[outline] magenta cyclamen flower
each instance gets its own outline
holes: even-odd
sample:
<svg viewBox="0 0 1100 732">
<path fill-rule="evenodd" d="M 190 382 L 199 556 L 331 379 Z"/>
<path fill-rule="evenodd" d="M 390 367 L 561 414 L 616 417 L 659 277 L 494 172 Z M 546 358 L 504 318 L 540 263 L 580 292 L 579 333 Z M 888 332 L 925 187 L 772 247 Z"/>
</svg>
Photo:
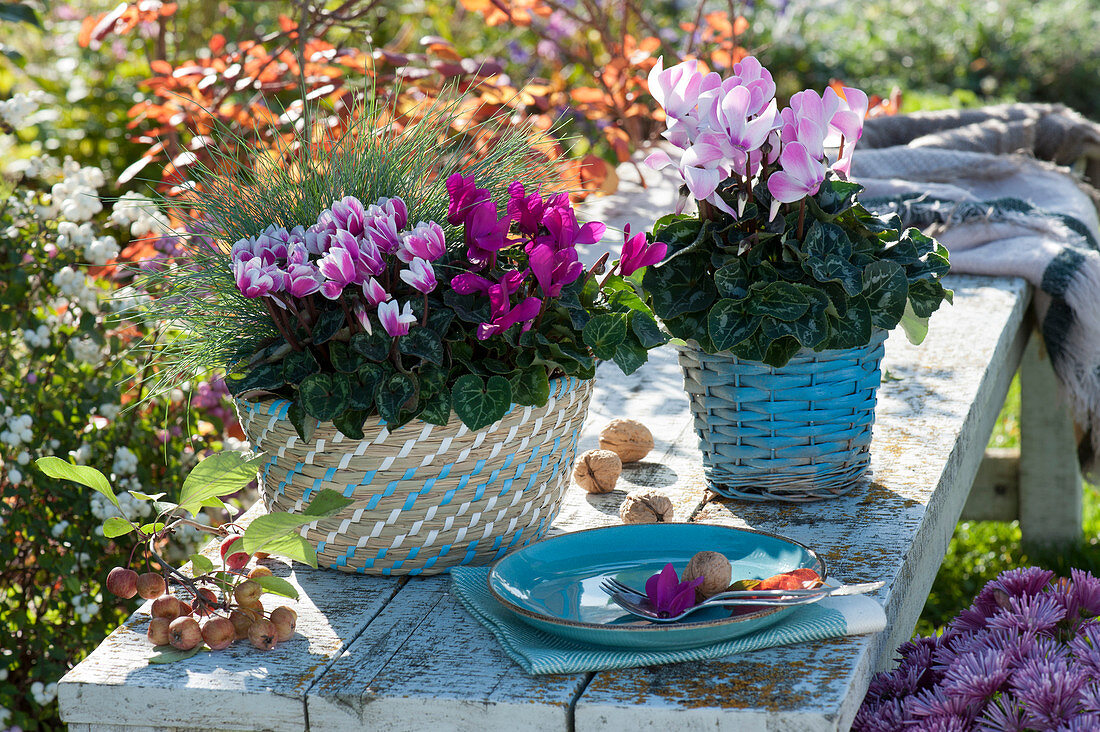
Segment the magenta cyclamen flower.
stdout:
<svg viewBox="0 0 1100 732">
<path fill-rule="evenodd" d="M 493 285 L 492 281 L 484 277 L 471 273 L 462 273 L 453 277 L 451 281 L 451 287 L 460 294 L 467 295 L 471 294 L 488 292 Z"/>
<path fill-rule="evenodd" d="M 441 226 L 435 222 L 420 222 L 410 231 L 403 235 L 402 244 L 397 253 L 398 258 L 403 262 L 409 263 L 415 258 L 420 258 L 431 262 L 436 260 L 446 252 L 446 242 L 444 232 Z"/>
<path fill-rule="evenodd" d="M 296 298 L 302 298 L 315 293 L 320 290 L 325 281 L 316 268 L 309 264 L 291 264 L 286 271 L 286 292 Z"/>
<path fill-rule="evenodd" d="M 507 208 L 508 217 L 513 221 L 520 232 L 529 236 L 534 236 L 538 234 L 542 223 L 545 207 L 543 199 L 537 191 L 527 196 L 524 185 L 519 181 L 515 181 L 508 186 L 509 197 Z"/>
<path fill-rule="evenodd" d="M 395 299 L 378 304 L 378 317 L 383 327 L 391 337 L 398 337 L 408 334 L 411 324 L 416 323 L 416 317 L 412 312 L 410 303 L 406 302 L 402 309 Z"/>
<path fill-rule="evenodd" d="M 352 313 L 368 335 L 372 334 L 373 330 L 369 315 L 367 311 L 363 305 L 356 303 L 352 309 Z"/>
<path fill-rule="evenodd" d="M 331 215 L 337 226 L 357 237 L 363 236 L 365 231 L 367 216 L 365 208 L 360 200 L 353 196 L 348 196 L 332 204 L 330 209 Z"/>
<path fill-rule="evenodd" d="M 667 251 L 667 245 L 661 242 L 647 243 L 645 232 L 640 232 L 634 236 L 630 237 L 630 227 L 628 223 L 624 230 L 624 242 L 620 258 L 620 273 L 624 276 L 629 276 L 639 269 L 662 261 Z"/>
<path fill-rule="evenodd" d="M 430 264 L 424 259 L 416 258 L 410 263 L 409 268 L 400 272 L 400 278 L 417 290 L 426 294 L 434 290 L 437 285 L 437 281 L 433 270 Z"/>
<path fill-rule="evenodd" d="M 369 303 L 376 306 L 390 299 L 392 297 L 374 277 L 370 277 L 362 285 L 362 293 Z"/>
<path fill-rule="evenodd" d="M 645 585 L 646 594 L 657 613 L 664 617 L 668 617 L 680 614 L 695 604 L 695 589 L 702 583 L 705 578 L 701 577 L 688 581 L 680 581 L 673 565 L 669 562 L 660 573 L 649 578 Z"/>
<path fill-rule="evenodd" d="M 320 272 L 326 279 L 321 288 L 321 292 L 326 298 L 334 300 L 340 297 L 345 286 L 358 283 L 357 276 L 356 258 L 351 249 L 343 246 L 333 246 L 318 262 L 318 268 Z"/>
<path fill-rule="evenodd" d="M 488 191 L 477 187 L 473 176 L 467 178 L 458 173 L 453 173 L 445 183 L 449 194 L 448 222 L 454 225 L 459 225 L 465 222 L 470 211 L 478 205 L 489 200 L 490 196 Z"/>
<path fill-rule="evenodd" d="M 282 289 L 283 283 L 283 273 L 274 266 L 263 264 L 260 258 L 256 257 L 246 260 L 238 260 L 233 263 L 233 271 L 238 289 L 247 298 L 254 298 L 264 296 Z"/>
<path fill-rule="evenodd" d="M 490 296 L 492 304 L 492 318 L 490 322 L 479 324 L 476 337 L 480 340 L 485 340 L 495 334 L 503 332 L 514 325 L 521 323 L 525 324 L 524 331 L 529 328 L 531 323 L 538 315 L 542 307 L 542 300 L 532 295 L 513 307 L 499 293 L 499 285 L 490 290 Z"/>
<path fill-rule="evenodd" d="M 486 200 L 474 206 L 467 214 L 464 227 L 466 243 L 468 247 L 467 258 L 473 265 L 482 266 L 490 262 L 498 251 L 510 244 L 507 235 L 509 223 L 507 218 L 498 220 L 496 206 L 491 200 Z"/>
</svg>

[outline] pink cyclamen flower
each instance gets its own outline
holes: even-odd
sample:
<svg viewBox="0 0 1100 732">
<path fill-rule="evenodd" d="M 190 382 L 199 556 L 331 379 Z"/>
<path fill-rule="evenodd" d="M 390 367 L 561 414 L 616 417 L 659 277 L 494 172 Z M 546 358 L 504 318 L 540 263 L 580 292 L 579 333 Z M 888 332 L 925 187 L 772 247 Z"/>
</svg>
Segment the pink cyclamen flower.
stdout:
<svg viewBox="0 0 1100 732">
<path fill-rule="evenodd" d="M 484 277 L 471 273 L 462 273 L 453 277 L 451 281 L 451 288 L 460 294 L 466 295 L 487 292 L 495 284 L 490 280 Z"/>
<path fill-rule="evenodd" d="M 383 327 L 391 337 L 398 337 L 408 334 L 411 324 L 416 323 L 416 317 L 412 312 L 410 303 L 406 302 L 402 309 L 395 299 L 378 304 L 378 317 Z"/>
<path fill-rule="evenodd" d="M 384 197 L 379 199 L 376 205 L 380 207 L 385 211 L 387 216 L 393 220 L 397 229 L 400 230 L 404 229 L 408 223 L 408 215 L 406 206 L 402 198 L 396 197 L 388 198 Z"/>
<path fill-rule="evenodd" d="M 419 258 L 414 258 L 410 264 L 408 269 L 401 271 L 399 275 L 401 279 L 414 288 L 422 293 L 426 294 L 434 290 L 438 284 L 433 270 L 431 266 L 426 260 Z"/>
<path fill-rule="evenodd" d="M 446 242 L 444 232 L 441 226 L 434 222 L 420 222 L 410 231 L 404 234 L 402 238 L 402 244 L 397 253 L 398 258 L 403 262 L 408 263 L 417 257 L 431 262 L 436 260 L 446 252 Z"/>
<path fill-rule="evenodd" d="M 498 251 L 510 244 L 507 235 L 509 223 L 508 217 L 498 220 L 496 206 L 491 200 L 484 200 L 467 213 L 464 226 L 465 238 L 468 248 L 467 257 L 471 263 L 480 266 L 488 263 Z"/>
<path fill-rule="evenodd" d="M 320 272 L 326 279 L 321 288 L 321 292 L 326 298 L 334 300 L 339 298 L 345 286 L 359 283 L 355 256 L 350 248 L 342 246 L 333 246 L 318 262 L 318 268 Z"/>
<path fill-rule="evenodd" d="M 700 159 L 703 164 L 713 162 L 705 156 L 717 154 L 720 167 L 726 167 L 742 176 L 752 176 L 756 171 L 749 168 L 750 153 L 758 150 L 766 140 L 773 127 L 778 113 L 773 99 L 755 118 L 751 110 L 752 96 L 748 88 L 737 85 L 721 96 L 716 96 L 710 107 L 701 113 L 707 131 L 700 134 L 692 150 L 701 146 L 705 139 L 707 144 Z"/>
<path fill-rule="evenodd" d="M 774 98 L 776 87 L 769 71 L 754 56 L 747 56 L 733 66 L 734 75 L 723 82 L 723 87 L 735 85 L 743 86 L 749 90 L 752 99 L 749 109 L 749 115 L 757 114 L 764 110 Z"/>
<path fill-rule="evenodd" d="M 667 244 L 660 242 L 647 244 L 645 232 L 640 232 L 633 237 L 630 236 L 630 227 L 628 223 L 624 230 L 624 242 L 620 258 L 620 273 L 624 276 L 629 276 L 639 269 L 662 261 L 667 252 Z"/>
<path fill-rule="evenodd" d="M 352 309 L 352 313 L 368 335 L 371 335 L 373 331 L 370 319 L 369 314 L 362 304 L 357 303 Z"/>
<path fill-rule="evenodd" d="M 779 159 L 782 169 L 772 173 L 767 180 L 768 188 L 773 197 L 770 219 L 774 219 L 780 203 L 790 203 L 816 194 L 824 180 L 826 170 L 824 164 L 810 155 L 805 146 L 798 142 L 785 144 Z"/>
<path fill-rule="evenodd" d="M 321 289 L 325 281 L 318 271 L 312 264 L 291 264 L 286 271 L 286 281 L 285 290 L 294 297 L 302 298 L 315 293 Z"/>
<path fill-rule="evenodd" d="M 695 604 L 695 589 L 702 583 L 705 578 L 701 577 L 688 581 L 680 581 L 673 565 L 669 562 L 659 574 L 654 575 L 647 580 L 645 586 L 646 595 L 656 611 L 662 617 L 669 617 L 680 614 Z"/>
<path fill-rule="evenodd" d="M 374 277 L 369 277 L 362 285 L 362 291 L 364 296 L 370 304 L 377 306 L 392 297 Z"/>
<path fill-rule="evenodd" d="M 264 265 L 259 257 L 246 260 L 238 260 L 233 263 L 233 271 L 238 289 L 247 298 L 261 297 L 282 289 L 282 273 L 273 267 Z"/>
<path fill-rule="evenodd" d="M 473 176 L 464 177 L 459 173 L 454 173 L 446 180 L 446 186 L 449 196 L 449 203 L 447 219 L 450 224 L 457 225 L 465 223 L 470 212 L 480 204 L 491 199 L 488 191 L 477 187 Z"/>
<path fill-rule="evenodd" d="M 700 94 L 721 85 L 721 77 L 715 72 L 704 74 L 698 71 L 698 62 L 691 59 L 664 70 L 662 56 L 648 74 L 649 91 L 665 111 L 667 117 L 664 137 L 677 147 L 686 148 L 693 142 L 698 124 L 698 103 Z"/>
<path fill-rule="evenodd" d="M 339 228 L 348 232 L 357 237 L 363 236 L 366 226 L 367 216 L 365 208 L 360 200 L 353 196 L 347 196 L 331 205 L 330 209 L 332 217 Z"/>
<path fill-rule="evenodd" d="M 861 136 L 869 102 L 867 96 L 863 91 L 853 88 L 843 87 L 843 98 L 840 99 L 839 108 L 829 120 L 829 127 L 841 135 L 841 145 L 840 154 L 832 168 L 846 177 L 850 175 L 850 170 L 855 147 Z M 826 95 L 836 94 L 831 88 L 826 91 Z"/>
<path fill-rule="evenodd" d="M 509 199 L 507 205 L 508 217 L 515 222 L 517 227 L 520 232 L 529 236 L 534 236 L 538 234 L 542 223 L 545 206 L 545 202 L 537 190 L 531 194 L 527 196 L 523 182 L 515 181 L 508 186 Z"/>
</svg>

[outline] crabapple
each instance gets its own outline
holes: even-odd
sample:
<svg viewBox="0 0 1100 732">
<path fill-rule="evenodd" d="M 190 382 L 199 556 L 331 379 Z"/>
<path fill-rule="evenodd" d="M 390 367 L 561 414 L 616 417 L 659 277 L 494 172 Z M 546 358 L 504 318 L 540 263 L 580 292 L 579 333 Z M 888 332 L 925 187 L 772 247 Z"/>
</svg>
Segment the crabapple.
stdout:
<svg viewBox="0 0 1100 732">
<path fill-rule="evenodd" d="M 263 590 L 262 586 L 254 580 L 249 579 L 236 586 L 234 590 L 234 596 L 237 602 L 242 605 L 248 605 L 259 600 Z"/>
<path fill-rule="evenodd" d="M 221 557 L 228 570 L 242 570 L 248 563 L 251 556 L 242 550 L 243 544 L 242 535 L 231 535 L 223 539 L 220 548 Z"/>
<path fill-rule="evenodd" d="M 277 631 L 277 641 L 284 642 L 290 639 L 294 635 L 296 626 L 297 614 L 293 609 L 287 606 L 280 606 L 271 612 L 270 619 Z"/>
<path fill-rule="evenodd" d="M 106 580 L 106 587 L 108 591 L 117 596 L 124 599 L 131 599 L 137 592 L 137 585 L 138 577 L 137 573 L 132 570 L 119 566 L 115 566 L 109 573 Z"/>
<path fill-rule="evenodd" d="M 260 577 L 274 576 L 272 572 L 268 567 L 262 566 L 255 566 L 248 574 L 248 578 L 253 579 Z"/>
<path fill-rule="evenodd" d="M 233 623 L 227 618 L 217 616 L 209 619 L 202 628 L 202 640 L 213 650 L 221 650 L 229 646 L 236 638 L 236 631 Z"/>
<path fill-rule="evenodd" d="M 278 632 L 274 624 L 270 620 L 263 618 L 258 618 L 250 627 L 248 633 L 248 637 L 253 647 L 262 650 L 270 650 L 275 647 L 278 635 Z"/>
<path fill-rule="evenodd" d="M 230 614 L 229 619 L 233 625 L 236 639 L 241 640 L 247 638 L 249 629 L 254 621 L 262 616 L 253 610 L 246 608 L 240 608 L 233 610 Z"/>
<path fill-rule="evenodd" d="M 197 620 L 188 616 L 184 616 L 171 621 L 168 631 L 169 643 L 177 649 L 185 651 L 193 649 L 201 643 L 203 639 L 201 630 Z"/>
<path fill-rule="evenodd" d="M 147 637 L 154 645 L 159 646 L 169 644 L 169 628 L 171 620 L 161 617 L 154 617 L 150 622 L 147 633 Z"/>
<path fill-rule="evenodd" d="M 173 595 L 165 594 L 155 599 L 152 604 L 151 613 L 154 618 L 163 618 L 170 621 L 189 613 L 189 606 L 185 612 L 180 600 Z"/>
<path fill-rule="evenodd" d="M 164 579 L 159 573 L 153 572 L 147 572 L 138 576 L 136 582 L 137 593 L 144 599 L 154 599 L 166 593 L 166 584 Z"/>
<path fill-rule="evenodd" d="M 201 617 L 211 614 L 218 601 L 216 594 L 211 590 L 207 588 L 200 588 L 192 604 L 191 612 Z"/>
</svg>

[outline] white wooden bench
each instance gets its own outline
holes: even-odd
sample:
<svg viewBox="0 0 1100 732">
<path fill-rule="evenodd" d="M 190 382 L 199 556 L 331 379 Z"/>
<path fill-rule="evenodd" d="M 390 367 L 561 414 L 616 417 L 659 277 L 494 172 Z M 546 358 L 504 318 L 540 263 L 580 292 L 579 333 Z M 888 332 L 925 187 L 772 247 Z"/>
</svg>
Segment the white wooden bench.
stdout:
<svg viewBox="0 0 1100 732">
<path fill-rule="evenodd" d="M 136 732 L 144 730 L 509 730 L 622 730 L 627 729 L 828 730 L 848 728 L 874 672 L 890 664 L 894 648 L 909 638 L 964 505 L 975 516 L 984 508 L 1004 512 L 1007 499 L 992 492 L 967 499 L 1011 378 L 1024 359 L 1023 466 L 1018 501 L 1022 519 L 1080 532 L 1080 488 L 1070 439 L 1043 440 L 1044 430 L 1068 428 L 1053 391 L 1052 372 L 1036 346 L 1027 346 L 1032 329 L 1026 315 L 1031 289 L 1022 280 L 954 277 L 955 303 L 934 315 L 927 341 L 918 349 L 896 334 L 888 338 L 872 451 L 873 479 L 843 498 L 806 506 L 709 501 L 679 371 L 671 348 L 653 353 L 652 362 L 630 378 L 603 367 L 580 448 L 595 448 L 597 431 L 612 417 L 631 416 L 650 425 L 658 445 L 647 461 L 626 467 L 617 492 L 593 497 L 573 487 L 552 532 L 618 523 L 616 509 L 624 491 L 642 485 L 661 486 L 675 497 L 677 519 L 745 526 L 783 534 L 815 547 L 842 581 L 885 580 L 876 597 L 885 607 L 889 626 L 881 633 L 768 650 L 718 661 L 588 674 L 535 677 L 524 674 L 448 592 L 447 576 L 418 579 L 372 578 L 272 565 L 300 588 L 298 636 L 268 654 L 240 644 L 167 666 L 148 666 L 147 607 L 142 608 L 59 683 L 60 712 L 73 731 Z"/>
</svg>

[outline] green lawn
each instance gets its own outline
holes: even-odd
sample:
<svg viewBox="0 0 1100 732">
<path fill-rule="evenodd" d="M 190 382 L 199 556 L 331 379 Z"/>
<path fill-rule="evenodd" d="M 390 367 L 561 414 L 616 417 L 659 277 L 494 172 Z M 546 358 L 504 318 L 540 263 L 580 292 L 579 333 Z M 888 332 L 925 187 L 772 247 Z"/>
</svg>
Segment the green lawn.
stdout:
<svg viewBox="0 0 1100 732">
<path fill-rule="evenodd" d="M 957 527 L 916 629 L 917 633 L 927 636 L 968 606 L 981 587 L 1003 570 L 1030 565 L 1037 565 L 1054 571 L 1060 576 L 1068 575 L 1070 568 L 1085 569 L 1100 576 L 1100 490 L 1086 483 L 1084 502 L 1084 537 L 1078 545 L 1054 549 L 1028 546 L 1022 543 L 1018 522 L 961 522 Z M 1012 447 L 1019 444 L 1019 384 L 1017 378 L 1012 386 L 990 442 L 991 447 Z"/>
</svg>

